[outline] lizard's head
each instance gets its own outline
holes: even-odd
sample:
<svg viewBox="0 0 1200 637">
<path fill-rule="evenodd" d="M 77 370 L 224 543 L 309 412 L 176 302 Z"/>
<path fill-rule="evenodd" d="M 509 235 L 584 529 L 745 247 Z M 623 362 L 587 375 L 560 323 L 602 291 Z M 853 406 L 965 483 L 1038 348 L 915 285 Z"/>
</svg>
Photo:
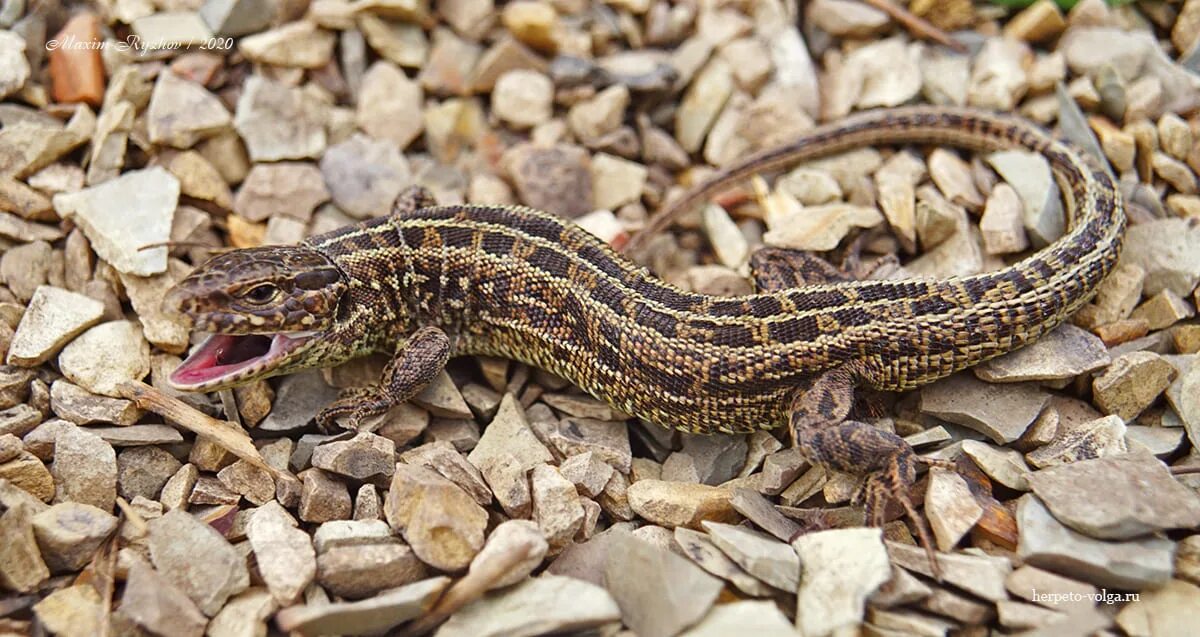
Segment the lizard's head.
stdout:
<svg viewBox="0 0 1200 637">
<path fill-rule="evenodd" d="M 194 329 L 211 333 L 168 378 L 174 388 L 189 391 L 208 391 L 229 387 L 249 380 L 271 376 L 315 364 L 323 338 L 336 329 L 339 302 L 347 288 L 346 277 L 325 255 L 305 246 L 278 246 L 238 250 L 212 257 L 168 292 L 163 302 L 165 311 L 177 313 Z"/>
</svg>

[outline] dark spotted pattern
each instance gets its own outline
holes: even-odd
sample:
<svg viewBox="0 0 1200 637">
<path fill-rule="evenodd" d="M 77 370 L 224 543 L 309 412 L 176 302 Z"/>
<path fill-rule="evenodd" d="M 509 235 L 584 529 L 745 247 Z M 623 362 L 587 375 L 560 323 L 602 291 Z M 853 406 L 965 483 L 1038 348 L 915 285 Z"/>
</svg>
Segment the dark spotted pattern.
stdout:
<svg viewBox="0 0 1200 637">
<path fill-rule="evenodd" d="M 378 350 L 391 351 L 421 326 L 437 326 L 447 333 L 451 354 L 483 354 L 513 358 L 556 373 L 623 410 L 659 424 L 696 432 L 741 432 L 787 425 L 796 387 L 828 370 L 849 369 L 855 383 L 893 391 L 915 387 L 1026 344 L 1057 325 L 1089 298 L 1116 260 L 1125 220 L 1112 180 L 1083 161 L 1072 149 L 1020 119 L 971 111 L 915 107 L 860 114 L 732 166 L 687 195 L 650 224 L 650 232 L 663 227 L 675 215 L 726 187 L 732 180 L 866 144 L 934 143 L 989 150 L 1022 146 L 1045 154 L 1074 204 L 1069 233 L 1039 254 L 996 272 L 952 280 L 834 281 L 787 289 L 787 268 L 780 267 L 761 293 L 737 298 L 708 297 L 672 287 L 564 219 L 528 208 L 489 206 L 427 206 L 428 198 L 415 197 L 394 214 L 312 238 L 301 247 L 262 249 L 285 260 L 268 267 L 293 283 L 286 295 L 328 294 L 337 313 L 326 326 L 326 349 L 305 364 L 327 364 Z M 241 251 L 203 267 L 185 283 L 186 313 L 220 331 L 240 329 L 262 313 L 244 310 L 231 295 L 259 275 L 239 265 L 257 252 Z M 315 291 L 308 282 L 328 274 L 298 276 L 312 270 L 340 273 L 335 283 Z M 249 331 L 285 328 L 285 319 L 269 318 Z"/>
</svg>

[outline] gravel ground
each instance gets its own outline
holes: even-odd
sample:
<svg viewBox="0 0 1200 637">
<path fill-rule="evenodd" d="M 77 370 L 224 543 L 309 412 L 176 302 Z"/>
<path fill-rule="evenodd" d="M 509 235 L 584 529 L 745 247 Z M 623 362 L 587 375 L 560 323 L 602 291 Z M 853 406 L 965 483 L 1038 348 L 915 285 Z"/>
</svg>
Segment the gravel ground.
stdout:
<svg viewBox="0 0 1200 637">
<path fill-rule="evenodd" d="M 1076 4 L 910 0 L 896 17 L 858 0 L 679 2 L 660 0 L 437 0 L 104 0 L 87 4 L 0 1 L 0 438 L 0 634 L 108 635 L 423 634 L 458 637 L 570 634 L 634 637 L 744 635 L 1193 635 L 1200 598 L 1200 193 L 1200 0 Z M 423 184 L 443 203 L 523 203 L 570 218 L 619 249 L 664 202 L 718 167 L 856 111 L 911 103 L 962 104 L 1019 113 L 1068 137 L 1119 178 L 1131 223 L 1121 261 L 1091 305 L 1035 345 L 904 395 L 869 396 L 875 425 L 907 438 L 922 455 L 955 465 L 923 474 L 913 494 L 935 533 L 940 580 L 903 517 L 864 529 L 858 478 L 813 467 L 777 432 L 705 437 L 675 433 L 636 421 L 551 375 L 507 360 L 458 358 L 423 394 L 354 431 L 320 432 L 311 417 L 343 389 L 375 380 L 384 362 L 373 358 L 208 395 L 174 393 L 164 381 L 196 339 L 158 304 L 166 290 L 216 250 L 291 242 L 387 212 L 401 189 Z M 1063 234 L 1062 196 L 1045 160 L 1023 151 L 970 155 L 943 148 L 863 148 L 743 183 L 654 240 L 646 264 L 676 286 L 721 296 L 751 292 L 747 259 L 761 245 L 819 252 L 836 262 L 856 239 L 878 278 L 967 275 L 1005 266 Z"/>
</svg>

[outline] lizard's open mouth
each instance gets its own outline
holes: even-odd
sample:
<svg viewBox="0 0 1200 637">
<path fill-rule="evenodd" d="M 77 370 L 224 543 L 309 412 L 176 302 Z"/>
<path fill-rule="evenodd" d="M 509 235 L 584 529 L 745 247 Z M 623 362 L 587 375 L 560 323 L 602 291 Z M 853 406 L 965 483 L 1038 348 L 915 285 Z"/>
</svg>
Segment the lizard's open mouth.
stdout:
<svg viewBox="0 0 1200 637">
<path fill-rule="evenodd" d="M 205 390 L 254 375 L 273 368 L 289 354 L 314 337 L 315 332 L 243 335 L 212 334 L 169 376 L 169 383 L 176 389 L 187 391 Z"/>
</svg>

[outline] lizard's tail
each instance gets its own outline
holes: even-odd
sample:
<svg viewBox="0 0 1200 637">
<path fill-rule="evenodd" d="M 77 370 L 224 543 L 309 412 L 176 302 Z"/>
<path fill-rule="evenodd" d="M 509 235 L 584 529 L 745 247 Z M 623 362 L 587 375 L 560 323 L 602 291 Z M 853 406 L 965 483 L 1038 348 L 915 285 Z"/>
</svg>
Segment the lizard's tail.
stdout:
<svg viewBox="0 0 1200 637">
<path fill-rule="evenodd" d="M 908 300 L 892 297 L 908 307 L 896 307 L 896 329 L 907 333 L 882 335 L 881 341 L 899 347 L 921 340 L 926 365 L 875 371 L 871 384 L 887 389 L 908 389 L 1019 347 L 1055 327 L 1091 298 L 1099 284 L 1115 265 L 1120 252 L 1126 219 L 1121 198 L 1112 176 L 1088 162 L 1079 151 L 1023 118 L 966 108 L 918 106 L 865 112 L 819 128 L 793 142 L 755 154 L 721 171 L 668 206 L 626 245 L 625 252 L 637 255 L 648 237 L 662 230 L 683 213 L 737 182 L 754 174 L 868 145 L 930 144 L 953 146 L 981 152 L 1018 148 L 1034 151 L 1046 157 L 1065 196 L 1068 230 L 1061 238 L 1023 261 L 996 271 L 944 281 L 913 281 Z M 907 282 L 863 282 L 845 285 L 856 288 L 862 298 L 877 284 L 892 289 Z M 879 358 L 892 360 L 919 355 L 914 351 Z M 878 291 L 881 297 L 899 293 Z"/>
</svg>

